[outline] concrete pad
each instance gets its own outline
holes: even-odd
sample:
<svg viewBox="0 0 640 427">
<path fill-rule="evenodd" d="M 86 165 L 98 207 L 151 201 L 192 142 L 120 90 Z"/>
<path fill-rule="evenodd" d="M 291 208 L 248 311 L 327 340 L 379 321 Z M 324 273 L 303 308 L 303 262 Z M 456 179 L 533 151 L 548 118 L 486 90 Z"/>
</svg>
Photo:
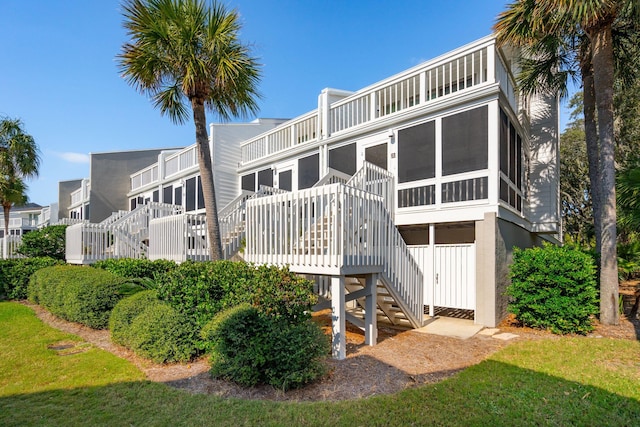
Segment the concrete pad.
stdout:
<svg viewBox="0 0 640 427">
<path fill-rule="evenodd" d="M 437 317 L 432 320 L 425 326 L 415 330 L 418 332 L 465 339 L 472 337 L 484 327 L 481 325 L 474 324 L 473 320 L 462 319 L 446 317 Z"/>
<path fill-rule="evenodd" d="M 492 336 L 496 334 L 501 331 L 497 328 L 485 328 L 478 333 L 479 335 L 488 336 Z"/>
<path fill-rule="evenodd" d="M 499 339 L 505 341 L 518 337 L 518 335 L 510 333 L 502 333 L 494 335 L 493 334 L 493 338 Z"/>
</svg>

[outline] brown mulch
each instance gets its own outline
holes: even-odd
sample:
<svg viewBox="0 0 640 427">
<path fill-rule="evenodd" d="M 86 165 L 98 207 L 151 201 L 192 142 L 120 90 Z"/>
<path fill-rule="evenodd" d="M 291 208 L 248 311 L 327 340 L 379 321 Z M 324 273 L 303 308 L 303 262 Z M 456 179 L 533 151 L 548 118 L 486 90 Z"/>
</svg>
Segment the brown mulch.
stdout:
<svg viewBox="0 0 640 427">
<path fill-rule="evenodd" d="M 193 393 L 203 393 L 226 397 L 288 401 L 343 400 L 392 393 L 411 387 L 441 381 L 470 366 L 478 363 L 500 349 L 515 341 L 538 339 L 555 339 L 559 337 L 547 332 L 519 327 L 509 318 L 500 325 L 500 332 L 509 332 L 519 335 L 515 340 L 502 341 L 493 337 L 478 335 L 465 340 L 410 331 L 399 331 L 382 327 L 379 331 L 378 345 L 365 347 L 363 333 L 356 328 L 347 328 L 347 358 L 341 361 L 329 360 L 329 375 L 322 380 L 301 389 L 284 392 L 268 386 L 263 386 L 247 389 L 226 381 L 212 379 L 208 372 L 209 367 L 205 357 L 188 364 L 159 365 L 139 357 L 129 350 L 111 342 L 109 331 L 97 330 L 59 319 L 37 305 L 28 304 L 41 320 L 52 327 L 77 335 L 93 345 L 130 361 L 143 371 L 149 380 L 163 383 Z M 623 318 L 618 326 L 597 325 L 590 337 L 607 337 L 636 340 L 640 339 L 640 320 Z M 330 320 L 325 312 L 313 316 L 326 330 L 330 330 Z"/>
</svg>

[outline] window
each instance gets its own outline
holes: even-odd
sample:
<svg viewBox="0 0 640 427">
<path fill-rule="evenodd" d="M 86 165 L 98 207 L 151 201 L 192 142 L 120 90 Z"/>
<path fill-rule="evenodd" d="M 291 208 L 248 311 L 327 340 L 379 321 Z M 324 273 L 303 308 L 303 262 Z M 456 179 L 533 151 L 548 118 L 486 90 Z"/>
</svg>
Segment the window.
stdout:
<svg viewBox="0 0 640 427">
<path fill-rule="evenodd" d="M 435 121 L 425 123 L 398 131 L 398 182 L 402 183 L 435 177 Z"/>
<path fill-rule="evenodd" d="M 442 119 L 442 163 L 443 175 L 448 175 L 478 170 L 486 169 L 488 164 L 488 106 L 478 108 L 453 115 Z"/>
<path fill-rule="evenodd" d="M 273 187 L 273 170 L 269 168 L 258 172 L 258 190 L 262 185 L 270 187 Z"/>
<path fill-rule="evenodd" d="M 174 190 L 174 204 L 180 206 L 182 205 L 182 187 L 176 187 Z"/>
<path fill-rule="evenodd" d="M 159 202 L 159 192 L 158 190 L 154 190 L 152 194 L 152 198 L 153 202 Z"/>
<path fill-rule="evenodd" d="M 319 154 L 315 154 L 298 160 L 298 189 L 303 189 L 312 187 L 319 179 Z"/>
<path fill-rule="evenodd" d="M 352 143 L 344 146 L 329 150 L 329 167 L 336 170 L 343 172 L 349 175 L 355 174 L 356 170 L 356 144 Z"/>
<path fill-rule="evenodd" d="M 246 190 L 248 191 L 255 192 L 255 175 L 254 173 L 242 176 L 241 181 L 241 186 L 242 190 Z"/>
<path fill-rule="evenodd" d="M 292 191 L 292 173 L 291 169 L 286 171 L 280 172 L 278 176 L 280 177 L 278 179 L 279 183 L 279 188 L 284 190 L 291 191 Z"/>
<path fill-rule="evenodd" d="M 522 138 L 514 125 L 509 119 L 505 112 L 501 108 L 500 113 L 500 130 L 499 134 L 500 142 L 500 169 L 501 173 L 500 184 L 500 199 L 519 211 L 522 211 L 522 198 L 521 194 L 523 190 L 523 143 Z"/>
<path fill-rule="evenodd" d="M 163 188 L 163 203 L 165 203 L 172 204 L 173 202 L 173 197 L 172 199 L 173 193 L 173 186 L 171 185 Z"/>
<path fill-rule="evenodd" d="M 196 178 L 194 177 L 186 180 L 185 186 L 186 188 L 185 192 L 186 200 L 186 211 L 192 211 L 196 209 Z"/>
<path fill-rule="evenodd" d="M 385 143 L 365 148 L 365 160 L 386 170 L 388 169 L 387 162 L 387 144 Z"/>
<path fill-rule="evenodd" d="M 204 193 L 203 193 L 201 177 L 199 175 L 197 178 L 197 209 L 203 209 L 205 208 L 204 197 Z"/>
<path fill-rule="evenodd" d="M 130 198 L 130 210 L 132 211 L 136 208 L 137 202 L 136 198 L 132 198 L 131 200 Z"/>
</svg>

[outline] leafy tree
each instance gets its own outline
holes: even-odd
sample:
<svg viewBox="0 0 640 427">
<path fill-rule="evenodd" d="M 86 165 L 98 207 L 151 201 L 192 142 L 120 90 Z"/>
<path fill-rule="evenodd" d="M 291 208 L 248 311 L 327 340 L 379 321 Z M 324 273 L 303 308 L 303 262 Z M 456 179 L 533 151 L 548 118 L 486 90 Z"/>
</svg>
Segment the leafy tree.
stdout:
<svg viewBox="0 0 640 427">
<path fill-rule="evenodd" d="M 623 20 L 625 24 L 631 23 L 631 28 L 637 31 L 637 20 L 629 19 L 633 13 L 640 13 L 640 4 L 635 0 L 596 0 L 584 2 L 576 2 L 572 0 L 519 0 L 509 5 L 508 9 L 500 15 L 495 28 L 500 42 L 526 47 L 539 46 L 541 42 L 552 40 L 558 45 L 567 46 L 582 36 L 587 36 L 588 44 L 580 43 L 580 65 L 585 85 L 585 106 L 595 102 L 598 134 L 598 149 L 596 154 L 592 145 L 588 147 L 590 163 L 598 166 L 596 200 L 602 207 L 595 212 L 598 218 L 600 242 L 600 321 L 605 324 L 617 324 L 619 320 L 618 303 L 618 278 L 616 248 L 616 235 L 615 155 L 614 144 L 614 63 L 613 30 L 617 21 Z M 585 77 L 593 76 L 593 92 L 590 89 L 590 80 L 585 82 Z M 592 125 L 595 121 L 585 115 L 586 120 Z M 594 101 L 589 97 L 594 94 Z"/>
<path fill-rule="evenodd" d="M 222 255 L 210 151 L 207 134 L 205 107 L 225 120 L 235 116 L 244 116 L 257 111 L 257 86 L 260 75 L 257 60 L 251 56 L 248 47 L 240 42 L 238 36 L 241 27 L 237 11 L 229 11 L 222 5 L 214 2 L 208 7 L 203 0 L 126 0 L 123 5 L 124 25 L 131 40 L 124 44 L 118 59 L 122 75 L 128 82 L 142 93 L 150 96 L 155 107 L 176 123 L 184 123 L 188 117 L 187 101 L 191 108 L 196 130 L 196 142 L 200 172 L 203 189 L 211 258 L 217 261 Z"/>
<path fill-rule="evenodd" d="M 0 201 L 3 207 L 5 236 L 8 236 L 10 209 L 16 204 L 24 204 L 27 200 L 25 179 L 37 176 L 40 163 L 39 151 L 33 137 L 24 131 L 22 121 L 5 117 L 0 120 Z"/>
<path fill-rule="evenodd" d="M 17 252 L 28 257 L 49 257 L 60 260 L 65 260 L 65 236 L 67 225 L 52 225 L 41 229 L 32 231 L 24 235 L 20 246 Z"/>
</svg>

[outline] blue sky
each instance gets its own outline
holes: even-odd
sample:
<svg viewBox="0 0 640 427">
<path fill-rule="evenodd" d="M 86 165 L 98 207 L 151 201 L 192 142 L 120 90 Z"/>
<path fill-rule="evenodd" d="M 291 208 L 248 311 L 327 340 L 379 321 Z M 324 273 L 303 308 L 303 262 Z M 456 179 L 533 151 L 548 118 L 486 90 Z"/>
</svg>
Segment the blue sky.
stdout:
<svg viewBox="0 0 640 427">
<path fill-rule="evenodd" d="M 29 183 L 30 201 L 45 205 L 57 200 L 57 181 L 87 177 L 89 173 L 88 153 L 190 145 L 195 141 L 193 124 L 177 126 L 153 108 L 150 102 L 128 85 L 119 75 L 115 59 L 126 37 L 122 24 L 120 0 L 0 0 L 0 115 L 20 118 L 40 147 L 42 158 L 40 177 Z M 356 90 L 462 45 L 489 34 L 497 14 L 506 7 L 507 1 L 493 0 L 398 0 L 392 1 L 366 0 L 222 0 L 226 5 L 239 11 L 243 25 L 241 39 L 249 44 L 262 64 L 260 117 L 293 118 L 316 108 L 318 93 L 326 87 L 349 90 Z M 219 119 L 208 114 L 209 123 Z"/>
</svg>

